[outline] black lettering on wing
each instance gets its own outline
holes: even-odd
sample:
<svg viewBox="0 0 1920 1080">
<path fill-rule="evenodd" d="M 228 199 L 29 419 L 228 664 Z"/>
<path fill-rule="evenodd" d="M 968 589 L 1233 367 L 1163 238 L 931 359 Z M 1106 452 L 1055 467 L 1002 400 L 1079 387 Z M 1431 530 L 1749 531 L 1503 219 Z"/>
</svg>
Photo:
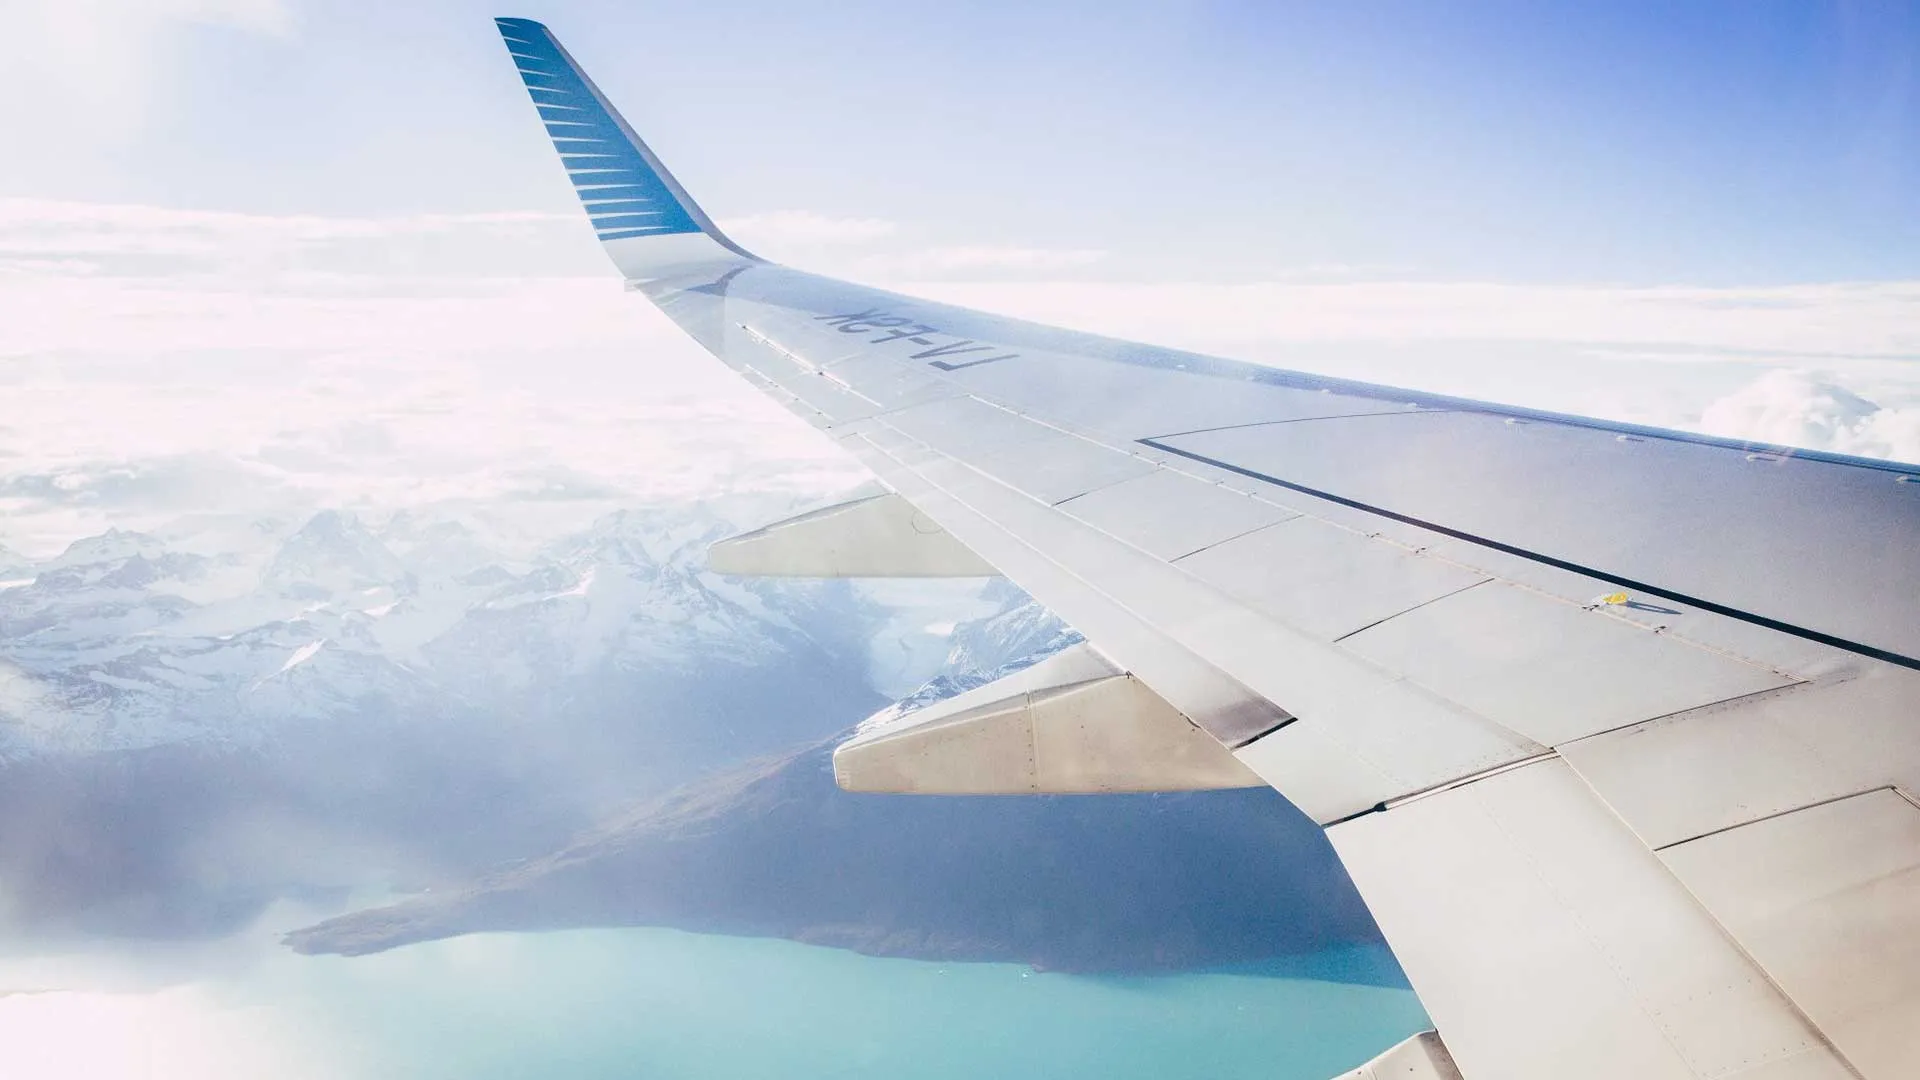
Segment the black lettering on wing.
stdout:
<svg viewBox="0 0 1920 1080">
<path fill-rule="evenodd" d="M 992 346 L 977 343 L 969 339 L 911 354 L 910 359 L 921 360 L 980 351 L 988 351 Z"/>
<path fill-rule="evenodd" d="M 1016 358 L 1020 355 L 1016 353 L 1007 353 L 1002 355 L 954 364 L 939 360 L 930 361 L 930 365 L 941 370 L 951 371 Z"/>
<path fill-rule="evenodd" d="M 923 344 L 928 344 L 917 336 L 932 333 L 939 333 L 935 328 L 921 324 L 909 324 L 904 320 L 884 335 L 873 339 L 873 343 L 880 344 L 902 339 L 913 340 Z"/>
<path fill-rule="evenodd" d="M 882 329 L 907 325 L 911 321 L 903 317 L 893 316 L 883 316 L 848 322 L 838 326 L 839 331 L 845 333 L 861 333 L 876 329 Z"/>
<path fill-rule="evenodd" d="M 884 309 L 870 309 L 867 311 L 847 314 L 829 315 L 820 315 L 815 317 L 816 321 L 823 321 L 831 325 L 843 325 L 851 322 L 868 320 L 884 316 Z"/>
</svg>

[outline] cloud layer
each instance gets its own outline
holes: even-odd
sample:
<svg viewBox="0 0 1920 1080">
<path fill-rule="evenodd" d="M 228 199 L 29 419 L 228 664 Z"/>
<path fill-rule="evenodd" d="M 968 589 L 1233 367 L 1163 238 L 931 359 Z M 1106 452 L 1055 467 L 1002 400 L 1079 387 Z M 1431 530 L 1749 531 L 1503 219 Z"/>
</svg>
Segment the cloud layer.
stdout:
<svg viewBox="0 0 1920 1080">
<path fill-rule="evenodd" d="M 1909 462 L 1920 462 L 1920 407 L 1883 407 L 1812 371 L 1784 370 L 1771 372 L 1706 408 L 1699 427 L 1711 434 Z"/>
<path fill-rule="evenodd" d="M 256 216 L 11 200 L 0 204 L 0 414 L 0 506 L 9 522 L 0 543 L 40 553 L 111 524 L 152 528 L 187 511 L 285 512 L 326 504 L 385 510 L 436 502 L 537 503 L 547 532 L 573 527 L 622 501 L 684 499 L 719 490 L 829 490 L 861 475 L 850 460 L 715 364 L 650 306 L 624 293 L 575 218 L 517 214 L 358 219 Z"/>
<path fill-rule="evenodd" d="M 0 501 L 9 523 L 0 543 L 42 552 L 110 524 L 155 527 L 154 515 L 248 500 L 261 507 L 332 505 L 389 508 L 435 501 L 530 500 L 568 527 L 622 500 L 682 498 L 717 489 L 831 490 L 857 481 L 860 470 L 806 427 L 734 380 L 648 305 L 622 292 L 574 215 L 507 213 L 369 218 L 252 215 L 34 200 L 0 200 Z M 1920 282 L 1846 283 L 1746 289 L 1577 287 L 1317 279 L 1236 284 L 1099 280 L 1100 254 L 954 244 L 889 222 L 781 211 L 730 222 L 744 241 L 800 264 L 942 299 L 1120 336 L 1423 389 L 1859 454 L 1920 459 Z"/>
</svg>

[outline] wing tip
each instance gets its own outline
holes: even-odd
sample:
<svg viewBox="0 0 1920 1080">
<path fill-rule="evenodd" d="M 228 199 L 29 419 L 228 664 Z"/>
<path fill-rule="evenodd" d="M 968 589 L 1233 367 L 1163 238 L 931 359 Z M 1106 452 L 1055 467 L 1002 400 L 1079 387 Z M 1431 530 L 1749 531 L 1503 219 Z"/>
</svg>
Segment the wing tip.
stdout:
<svg viewBox="0 0 1920 1080">
<path fill-rule="evenodd" d="M 519 17 L 495 17 L 494 21 L 602 244 L 628 279 L 646 279 L 665 267 L 706 260 L 715 254 L 759 261 L 723 235 L 622 117 L 544 23 Z M 628 242 L 699 235 L 711 242 L 712 250 L 677 239 L 667 244 L 634 245 Z"/>
</svg>

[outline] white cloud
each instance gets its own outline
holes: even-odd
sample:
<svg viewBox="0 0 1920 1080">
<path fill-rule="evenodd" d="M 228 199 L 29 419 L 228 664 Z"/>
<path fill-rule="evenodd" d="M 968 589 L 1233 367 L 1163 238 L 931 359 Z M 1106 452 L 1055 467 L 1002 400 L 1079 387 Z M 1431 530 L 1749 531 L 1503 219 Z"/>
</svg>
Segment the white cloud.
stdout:
<svg viewBox="0 0 1920 1080">
<path fill-rule="evenodd" d="M 361 219 L 256 216 L 11 201 L 0 210 L 0 508 L 0 543 L 40 554 L 107 526 L 157 528 L 185 513 L 289 515 L 315 503 L 381 509 L 451 502 L 520 511 L 531 529 L 564 530 L 618 502 L 693 497 L 717 490 L 832 490 L 862 475 L 852 461 L 715 363 L 643 299 L 625 293 L 577 219 L 508 214 Z M 474 263 L 549 262 L 562 271 L 583 247 L 588 275 L 485 276 Z M 434 260 L 400 258 L 413 240 Z"/>
<path fill-rule="evenodd" d="M 493 231 L 579 223 L 580 215 L 522 211 L 457 214 L 425 214 L 380 218 L 309 215 L 273 215 L 29 198 L 0 198 L 0 247 L 7 251 L 61 251 L 132 250 L 199 255 L 221 241 L 299 243 L 387 238 L 422 234 L 448 235 L 469 231 Z"/>
<path fill-rule="evenodd" d="M 807 211 L 788 210 L 757 213 L 716 222 L 727 234 L 749 248 L 763 246 L 771 250 L 788 246 L 853 245 L 867 244 L 894 237 L 899 230 L 895 222 L 872 218 L 839 218 Z"/>
<path fill-rule="evenodd" d="M 331 1055 L 277 1010 L 242 1006 L 222 999 L 216 989 L 193 985 L 146 993 L 106 993 L 90 991 L 54 991 L 8 996 L 0 1001 L 0 1043 L 5 1046 L 9 1075 L 26 1080 L 65 1078 L 72 1080 L 115 1080 L 137 1077 L 149 1080 L 240 1080 L 268 1075 L 295 1078 L 333 1075 Z"/>
<path fill-rule="evenodd" d="M 1798 370 L 1772 371 L 1732 394 L 1711 404 L 1703 413 L 1699 427 L 1708 433 L 1755 441 L 1920 463 L 1920 403 L 1903 407 L 1882 407 L 1816 373 Z"/>
<path fill-rule="evenodd" d="M 1122 338 L 1334 376 L 1656 426 L 1696 429 L 1706 408 L 1771 369 L 1818 367 L 1863 397 L 1892 405 L 1920 393 L 1920 282 L 1901 281 L 1742 288 L 1566 286 L 1386 281 L 1213 283 L 1196 282 L 964 281 L 927 279 L 880 281 L 906 293 Z"/>
<path fill-rule="evenodd" d="M 1745 288 L 1570 286 L 1372 281 L 1341 283 L 1141 283 L 1103 282 L 953 283 L 931 279 L 899 286 L 950 301 L 1142 340 L 1206 348 L 1257 341 L 1518 340 L 1693 348 L 1766 357 L 1789 353 L 1864 356 L 1920 356 L 1920 282 L 1876 282 Z"/>
<path fill-rule="evenodd" d="M 385 219 L 263 216 L 0 200 L 0 543 L 39 553 L 110 525 L 149 528 L 190 508 L 286 515 L 315 502 L 376 509 L 451 503 L 518 512 L 541 528 L 561 529 L 620 500 L 693 497 L 710 490 L 834 490 L 862 475 L 850 459 L 717 365 L 648 303 L 622 291 L 581 223 L 568 214 L 431 215 Z M 1757 439 L 1913 459 L 1920 390 L 1920 285 L 1902 282 L 1751 289 L 1629 289 L 1389 282 L 1210 284 L 1059 281 L 1093 255 L 1059 256 L 1022 249 L 964 248 L 944 260 L 956 276 L 982 266 L 1057 266 L 1048 282 L 901 280 L 910 292 L 1124 337 L 1419 388 L 1670 426 L 1701 426 Z M 1831 375 L 1756 383 L 1770 369 L 1812 365 Z M 843 259 L 881 259 L 849 248 Z"/>
<path fill-rule="evenodd" d="M 1231 355 L 1257 355 L 1271 343 L 1453 341 L 1556 342 L 1634 354 L 1637 361 L 1791 363 L 1799 357 L 1920 359 L 1920 282 L 1847 282 L 1758 287 L 1563 285 L 1392 280 L 1381 267 L 1312 266 L 1282 280 L 1241 282 L 1090 280 L 1083 272 L 1106 261 L 1106 252 L 1092 249 L 937 242 L 916 229 L 883 220 L 834 218 L 804 211 L 778 211 L 726 221 L 744 243 L 790 264 L 959 304 L 1136 340 Z"/>
<path fill-rule="evenodd" d="M 379 218 L 306 215 L 267 215 L 23 198 L 0 198 L 0 273 L 32 276 L 123 273 L 155 279 L 195 273 L 218 276 L 257 291 L 272 282 L 269 275 L 299 272 L 374 274 L 386 280 L 403 274 L 457 277 L 596 273 L 606 267 L 582 215 L 574 213 L 510 212 L 411 215 Z"/>
<path fill-rule="evenodd" d="M 888 277 L 938 278 L 944 275 L 957 275 L 963 278 L 1049 274 L 1079 269 L 1099 263 L 1105 258 L 1105 252 L 1091 249 L 1060 249 L 1007 245 L 954 245 L 940 246 L 888 256 L 876 256 L 865 261 L 861 267 L 865 273 Z"/>
<path fill-rule="evenodd" d="M 1079 269 L 1102 261 L 1104 251 L 995 244 L 944 244 L 930 241 L 918 231 L 884 219 L 834 217 L 807 211 L 785 210 L 748 215 L 719 222 L 723 230 L 746 247 L 773 259 L 856 279 L 1018 279 Z"/>
</svg>

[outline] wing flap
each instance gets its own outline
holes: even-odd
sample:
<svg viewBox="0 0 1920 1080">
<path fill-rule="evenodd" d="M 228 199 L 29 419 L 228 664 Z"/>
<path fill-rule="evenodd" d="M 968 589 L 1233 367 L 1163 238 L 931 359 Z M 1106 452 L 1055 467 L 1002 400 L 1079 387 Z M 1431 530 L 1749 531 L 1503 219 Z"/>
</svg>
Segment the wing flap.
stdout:
<svg viewBox="0 0 1920 1080">
<path fill-rule="evenodd" d="M 1201 790 L 1261 786 L 1263 781 L 1159 696 L 1083 643 L 1009 676 L 896 719 L 864 726 L 860 735 L 836 748 L 833 758 L 836 781 L 848 791 L 933 794 L 1102 793 Z"/>
<path fill-rule="evenodd" d="M 708 567 L 717 573 L 753 576 L 832 578 L 859 577 L 966 577 L 997 576 L 996 570 L 895 493 L 861 497 L 813 511 L 714 544 L 709 548 Z"/>
<path fill-rule="evenodd" d="M 1920 740 L 1914 731 L 1920 714 L 1920 673 L 1872 663 L 1845 667 L 1785 690 L 1582 739 L 1560 747 L 1560 753 L 1651 848 L 1659 849 L 1779 814 L 1884 786 L 1920 791 Z"/>
<path fill-rule="evenodd" d="M 1406 1039 L 1355 1070 L 1342 1074 L 1333 1080 L 1462 1080 L 1462 1076 L 1436 1031 L 1427 1031 Z"/>
<path fill-rule="evenodd" d="M 1327 831 L 1465 1075 L 1476 1079 L 1554 1077 L 1558 1080 L 1842 1079 L 1849 1069 L 1663 867 L 1564 764 L 1550 759 L 1336 826 Z"/>
<path fill-rule="evenodd" d="M 1920 1052 L 1920 890 L 1920 808 L 1893 788 L 1881 788 L 1736 827 L 1662 850 L 1660 858 L 1867 1080 L 1897 1080 L 1913 1075 Z"/>
</svg>

